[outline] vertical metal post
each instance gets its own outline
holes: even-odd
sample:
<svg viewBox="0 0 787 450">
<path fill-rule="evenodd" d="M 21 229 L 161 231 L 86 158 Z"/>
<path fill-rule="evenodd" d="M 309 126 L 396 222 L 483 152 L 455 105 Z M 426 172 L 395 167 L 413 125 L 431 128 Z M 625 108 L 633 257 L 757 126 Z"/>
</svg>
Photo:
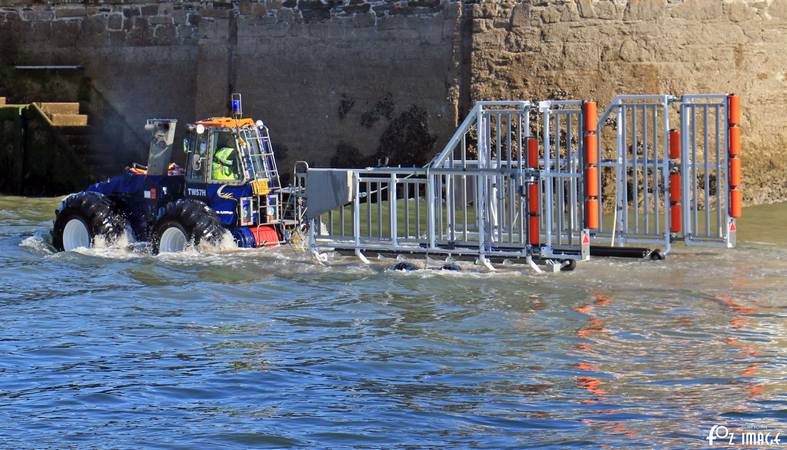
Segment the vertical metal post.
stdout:
<svg viewBox="0 0 787 450">
<path fill-rule="evenodd" d="M 413 186 L 414 186 L 415 200 L 415 227 L 416 239 L 420 240 L 421 236 L 421 224 L 420 220 L 421 216 L 420 211 L 420 201 L 421 183 L 416 182 Z"/>
<path fill-rule="evenodd" d="M 354 194 L 355 193 L 353 201 L 353 232 L 355 247 L 356 249 L 360 249 L 360 188 L 359 173 L 354 171 L 353 174 Z"/>
<path fill-rule="evenodd" d="M 427 190 L 426 194 L 427 202 L 426 200 L 427 208 L 427 229 L 429 244 L 429 249 L 435 249 L 435 204 L 434 197 L 435 199 L 433 176 L 427 168 Z"/>
<path fill-rule="evenodd" d="M 722 207 L 721 200 L 722 198 L 721 183 L 722 172 L 721 167 L 721 143 L 723 136 L 721 128 L 721 123 L 720 116 L 721 112 L 719 107 L 717 104 L 715 107 L 716 131 L 715 135 L 716 137 L 716 197 L 717 221 L 717 238 L 723 238 L 726 224 L 722 222 Z"/>
<path fill-rule="evenodd" d="M 467 191 L 467 177 L 464 173 L 461 175 L 462 185 L 462 197 L 463 219 L 463 240 L 466 241 L 468 240 L 468 224 L 467 215 L 468 211 L 467 204 L 468 206 Z M 462 137 L 462 169 L 465 170 L 467 169 L 466 153 L 466 140 L 467 132 Z"/>
<path fill-rule="evenodd" d="M 479 254 L 483 256 L 485 253 L 485 243 L 488 215 L 486 202 L 487 198 L 486 193 L 486 176 L 479 173 L 476 180 L 476 216 L 479 240 Z M 477 130 L 478 140 L 478 166 L 480 170 L 486 168 L 486 162 L 488 146 L 488 131 L 484 124 L 483 106 L 478 110 L 478 126 Z"/>
<path fill-rule="evenodd" d="M 632 149 L 633 171 L 632 169 L 633 186 L 634 226 L 635 233 L 639 234 L 639 171 L 639 142 L 638 111 L 641 108 L 634 106 L 632 113 L 633 124 L 632 139 Z"/>
<path fill-rule="evenodd" d="M 344 218 L 345 210 L 345 205 L 341 205 L 339 210 L 340 214 L 340 222 L 341 236 L 346 236 L 345 217 Z"/>
<path fill-rule="evenodd" d="M 622 197 L 627 194 L 624 189 L 625 181 L 625 176 L 623 169 L 624 159 L 626 155 L 625 143 L 625 120 L 624 107 L 619 99 L 617 114 L 617 138 L 616 159 L 617 163 L 615 167 L 616 176 L 615 215 L 612 237 L 612 246 L 614 246 L 616 235 L 621 232 L 623 222 Z"/>
<path fill-rule="evenodd" d="M 573 244 L 573 240 L 574 232 L 577 228 L 578 219 L 577 216 L 578 205 L 577 188 L 577 178 L 574 177 L 575 173 L 582 170 L 577 164 L 575 160 L 578 156 L 573 149 L 573 117 L 575 113 L 568 113 L 567 116 L 567 172 L 570 176 L 569 181 L 569 229 L 570 231 L 568 235 L 569 245 Z M 578 133 L 579 151 L 583 149 L 584 144 L 583 133 Z M 578 123 L 582 124 L 581 116 L 579 116 Z"/>
<path fill-rule="evenodd" d="M 368 236 L 371 240 L 373 231 L 372 228 L 372 208 L 371 199 L 372 195 L 371 191 L 372 187 L 372 183 L 369 181 L 365 182 L 366 191 L 366 195 L 367 217 L 368 221 L 367 224 L 368 232 Z"/>
<path fill-rule="evenodd" d="M 554 184 L 556 191 L 555 196 L 557 197 L 555 207 L 557 225 L 556 230 L 557 235 L 556 240 L 557 245 L 563 244 L 564 212 L 564 180 L 562 176 L 562 172 L 560 152 L 561 148 L 560 143 L 560 130 L 561 132 L 560 122 L 561 112 L 555 109 L 554 114 L 555 122 L 554 137 L 555 173 L 556 175 Z"/>
<path fill-rule="evenodd" d="M 390 182 L 388 191 L 389 201 L 389 205 L 390 227 L 389 227 L 392 244 L 394 247 L 398 247 L 398 234 L 397 211 L 397 178 L 395 173 L 391 173 L 390 178 Z"/>
<path fill-rule="evenodd" d="M 702 106 L 704 115 L 703 120 L 703 132 L 704 136 L 703 143 L 704 169 L 704 195 L 705 221 L 705 235 L 710 235 L 710 172 L 709 174 L 710 167 L 708 140 L 709 133 L 708 122 L 708 108 L 707 104 Z"/>
<path fill-rule="evenodd" d="M 404 226 L 405 232 L 403 237 L 408 240 L 409 236 L 409 184 L 406 180 L 402 185 L 404 205 L 403 207 L 404 217 Z"/>
<path fill-rule="evenodd" d="M 692 121 L 692 132 L 691 136 L 692 146 L 691 171 L 693 205 L 693 223 L 692 230 L 695 235 L 699 234 L 699 209 L 698 192 L 697 169 L 698 164 L 697 159 L 697 113 L 696 108 L 693 104 L 690 108 Z"/>
<path fill-rule="evenodd" d="M 543 187 L 545 191 L 545 205 L 541 212 L 545 215 L 545 238 L 544 247 L 550 253 L 552 249 L 552 215 L 553 209 L 552 186 L 553 180 L 551 166 L 552 166 L 551 155 L 551 146 L 550 142 L 551 136 L 550 129 L 551 115 L 551 111 L 548 105 L 543 111 L 544 133 L 543 137 L 544 149 L 544 180 Z"/>
<path fill-rule="evenodd" d="M 382 199 L 383 195 L 382 182 L 376 182 L 376 197 L 377 213 L 378 239 L 382 240 L 383 234 L 382 223 L 383 225 L 382 216 L 382 205 L 383 201 Z"/>
<path fill-rule="evenodd" d="M 692 233 L 690 211 L 691 202 L 690 191 L 691 174 L 689 163 L 689 123 L 690 119 L 689 114 L 689 106 L 682 99 L 680 108 L 681 132 L 681 138 L 682 142 L 681 149 L 681 163 L 682 191 L 681 196 L 683 200 L 682 205 L 682 213 L 684 240 L 687 244 L 690 241 Z"/>
<path fill-rule="evenodd" d="M 669 251 L 671 247 L 671 241 L 670 228 L 671 221 L 670 212 L 670 194 L 665 190 L 669 188 L 670 167 L 669 166 L 669 132 L 670 128 L 669 115 L 670 96 L 665 96 L 663 100 L 662 111 L 663 109 L 663 143 L 662 147 L 663 151 L 662 170 L 662 184 L 665 188 L 664 199 L 663 230 L 665 251 Z M 657 216 L 656 221 L 658 221 L 658 212 L 659 198 L 658 183 L 655 187 L 656 197 L 656 212 Z M 658 160 L 658 153 L 656 150 L 653 157 Z M 654 131 L 657 123 L 654 117 Z M 654 143 L 657 142 L 654 135 Z"/>
</svg>

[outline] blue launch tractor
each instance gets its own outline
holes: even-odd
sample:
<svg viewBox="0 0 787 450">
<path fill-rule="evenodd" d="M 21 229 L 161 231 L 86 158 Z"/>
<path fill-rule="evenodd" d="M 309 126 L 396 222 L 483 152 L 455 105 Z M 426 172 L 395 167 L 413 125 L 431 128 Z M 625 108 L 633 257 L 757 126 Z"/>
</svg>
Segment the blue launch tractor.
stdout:
<svg viewBox="0 0 787 450">
<path fill-rule="evenodd" d="M 188 125 L 183 143 L 187 163 L 185 170 L 170 162 L 175 132 L 176 120 L 150 119 L 145 128 L 153 134 L 147 166 L 134 164 L 122 174 L 66 197 L 57 211 L 51 235 L 54 247 L 60 251 L 93 246 L 101 241 L 110 244 L 125 232 L 134 241 L 150 243 L 153 252 L 177 252 L 204 242 L 217 243 L 230 233 L 239 247 L 275 246 L 283 242 L 285 234 L 282 205 L 282 191 L 268 128 L 260 121 L 242 117 L 241 95 L 232 94 L 232 117 L 211 118 Z"/>
</svg>

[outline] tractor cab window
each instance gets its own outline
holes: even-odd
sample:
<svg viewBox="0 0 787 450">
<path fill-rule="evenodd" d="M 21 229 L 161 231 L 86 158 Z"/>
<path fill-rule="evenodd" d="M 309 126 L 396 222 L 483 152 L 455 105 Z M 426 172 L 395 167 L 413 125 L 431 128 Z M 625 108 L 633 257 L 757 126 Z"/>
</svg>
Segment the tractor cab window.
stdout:
<svg viewBox="0 0 787 450">
<path fill-rule="evenodd" d="M 237 150 L 235 139 L 230 130 L 217 130 L 212 132 L 211 146 L 212 152 L 211 179 L 214 181 L 230 182 L 243 180 L 240 164 L 240 159 Z"/>
<path fill-rule="evenodd" d="M 210 165 L 208 160 L 209 152 L 209 137 L 208 133 L 204 133 L 200 134 L 193 131 L 189 141 L 189 157 L 187 170 L 187 174 L 190 181 L 199 182 L 204 182 L 207 180 L 208 170 Z"/>
</svg>

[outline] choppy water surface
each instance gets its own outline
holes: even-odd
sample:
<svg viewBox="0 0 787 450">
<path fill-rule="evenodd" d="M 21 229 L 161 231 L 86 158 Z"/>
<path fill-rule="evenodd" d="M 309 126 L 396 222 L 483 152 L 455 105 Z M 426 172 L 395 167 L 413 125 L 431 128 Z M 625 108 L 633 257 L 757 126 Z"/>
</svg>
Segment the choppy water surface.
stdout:
<svg viewBox="0 0 787 450">
<path fill-rule="evenodd" d="M 351 258 L 335 258 L 324 268 L 295 250 L 222 252 L 218 254 L 153 257 L 113 249 L 53 254 L 45 240 L 57 199 L 0 198 L 0 435 L 3 447 L 329 447 L 416 447 L 635 446 L 674 447 L 704 446 L 711 425 L 787 432 L 787 237 L 787 204 L 746 209 L 736 251 L 679 249 L 664 262 L 595 259 L 571 273 L 537 275 L 512 267 L 489 274 L 469 265 L 462 274 L 427 271 L 400 274 L 386 270 L 392 261 L 376 261 L 366 268 Z"/>
</svg>

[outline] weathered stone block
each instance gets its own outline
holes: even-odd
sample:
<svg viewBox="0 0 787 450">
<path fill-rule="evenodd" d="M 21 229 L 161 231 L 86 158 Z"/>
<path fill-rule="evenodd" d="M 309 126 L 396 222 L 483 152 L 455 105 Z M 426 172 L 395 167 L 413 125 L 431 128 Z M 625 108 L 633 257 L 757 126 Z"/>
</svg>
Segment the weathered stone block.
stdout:
<svg viewBox="0 0 787 450">
<path fill-rule="evenodd" d="M 109 15 L 107 21 L 107 29 L 112 31 L 121 30 L 123 27 L 123 15 L 118 13 L 114 13 Z"/>
<path fill-rule="evenodd" d="M 155 27 L 154 32 L 154 36 L 153 43 L 156 45 L 173 45 L 177 43 L 177 37 L 176 26 L 173 24 L 169 24 L 165 25 L 160 25 Z"/>
<path fill-rule="evenodd" d="M 513 8 L 510 20 L 510 24 L 512 28 L 518 28 L 525 27 L 529 24 L 530 8 L 530 4 L 520 3 Z"/>
<path fill-rule="evenodd" d="M 65 18 L 84 17 L 86 14 L 86 8 L 82 5 L 70 5 L 66 6 L 60 6 L 55 9 L 55 18 Z"/>
<path fill-rule="evenodd" d="M 576 3 L 579 13 L 582 18 L 595 18 L 596 16 L 592 0 L 576 0 Z"/>
<path fill-rule="evenodd" d="M 123 9 L 123 15 L 128 18 L 130 18 L 141 15 L 140 10 L 138 7 L 129 7 Z"/>
<path fill-rule="evenodd" d="M 624 11 L 623 16 L 624 20 L 652 20 L 661 16 L 664 14 L 666 7 L 666 0 L 629 0 Z"/>
<path fill-rule="evenodd" d="M 75 20 L 61 20 L 52 22 L 52 32 L 54 43 L 57 46 L 66 47 L 75 45 L 77 39 L 79 35 L 80 27 L 79 21 Z"/>
<path fill-rule="evenodd" d="M 154 4 L 152 5 L 145 5 L 141 7 L 140 8 L 141 15 L 146 16 L 150 16 L 157 15 L 159 12 L 159 6 Z"/>
<path fill-rule="evenodd" d="M 685 0 L 684 2 L 670 9 L 670 13 L 674 17 L 692 20 L 708 20 L 717 19 L 722 16 L 722 2 L 718 0 Z"/>
<path fill-rule="evenodd" d="M 353 26 L 358 28 L 362 28 L 371 27 L 375 25 L 376 21 L 376 14 L 369 12 L 364 13 L 358 13 L 354 14 L 353 19 Z"/>
<path fill-rule="evenodd" d="M 268 9 L 266 5 L 257 3 L 253 3 L 255 4 L 252 4 L 252 15 L 257 16 L 255 17 L 260 17 L 268 15 Z"/>
<path fill-rule="evenodd" d="M 787 0 L 773 0 L 768 8 L 768 14 L 774 17 L 783 19 L 787 19 Z"/>
<path fill-rule="evenodd" d="M 86 17 L 82 22 L 82 34 L 98 34 L 102 33 L 106 30 L 107 26 L 107 20 L 106 16 L 102 15 L 97 15 Z"/>
<path fill-rule="evenodd" d="M 594 4 L 594 10 L 598 18 L 608 20 L 612 20 L 619 19 L 621 11 L 617 5 L 613 1 L 609 0 L 601 0 Z"/>
<path fill-rule="evenodd" d="M 620 57 L 623 61 L 632 62 L 641 62 L 649 59 L 647 51 L 636 41 L 629 38 L 623 42 L 620 48 Z"/>
<path fill-rule="evenodd" d="M 736 2 L 724 4 L 724 7 L 730 20 L 734 22 L 740 22 L 752 19 L 756 17 L 756 11 L 747 4 Z"/>
<path fill-rule="evenodd" d="M 170 25 L 174 23 L 174 20 L 172 16 L 159 15 L 157 16 L 153 16 L 149 18 L 149 23 L 152 25 Z"/>
<path fill-rule="evenodd" d="M 250 0 L 240 0 L 239 7 L 239 13 L 242 15 L 248 15 L 252 13 L 252 5 Z"/>
<path fill-rule="evenodd" d="M 54 10 L 48 9 L 32 9 L 26 10 L 21 12 L 21 18 L 26 21 L 50 21 L 54 19 L 55 15 Z"/>
<path fill-rule="evenodd" d="M 541 18 L 544 23 L 548 24 L 555 23 L 559 22 L 562 15 L 561 11 L 555 6 L 545 7 L 541 12 Z"/>
</svg>

